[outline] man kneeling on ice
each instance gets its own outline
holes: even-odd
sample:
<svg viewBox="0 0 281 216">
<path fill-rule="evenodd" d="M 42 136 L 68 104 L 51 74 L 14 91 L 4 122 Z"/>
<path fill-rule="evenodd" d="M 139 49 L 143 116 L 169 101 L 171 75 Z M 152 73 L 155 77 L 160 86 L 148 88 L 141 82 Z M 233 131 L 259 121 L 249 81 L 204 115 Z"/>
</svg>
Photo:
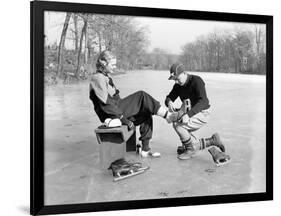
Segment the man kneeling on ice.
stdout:
<svg viewBox="0 0 281 216">
<path fill-rule="evenodd" d="M 178 111 L 175 106 L 174 101 L 179 97 L 183 103 L 180 110 L 178 113 L 177 121 L 173 123 L 173 127 L 180 139 L 182 144 L 177 149 L 178 158 L 183 160 L 191 158 L 196 151 L 208 148 L 209 151 L 212 156 L 215 163 L 219 166 L 229 162 L 231 158 L 223 152 L 225 152 L 225 148 L 219 137 L 218 133 L 213 134 L 211 138 L 203 138 L 199 139 L 194 136 L 193 132 L 199 129 L 208 122 L 210 114 L 210 105 L 207 96 L 204 82 L 201 77 L 189 74 L 184 68 L 184 65 L 180 63 L 176 63 L 171 66 L 169 80 L 174 80 L 175 83 L 170 93 L 166 97 L 165 104 L 169 109 L 170 112 L 174 112 Z"/>
</svg>

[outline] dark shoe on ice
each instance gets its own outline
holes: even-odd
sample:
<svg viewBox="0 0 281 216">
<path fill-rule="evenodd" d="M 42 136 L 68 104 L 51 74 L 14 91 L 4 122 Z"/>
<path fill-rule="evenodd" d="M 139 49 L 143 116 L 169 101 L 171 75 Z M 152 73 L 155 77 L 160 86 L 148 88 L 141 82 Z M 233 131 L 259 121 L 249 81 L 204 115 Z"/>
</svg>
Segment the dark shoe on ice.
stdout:
<svg viewBox="0 0 281 216">
<path fill-rule="evenodd" d="M 193 146 L 194 145 L 185 145 L 183 146 L 179 146 L 177 150 L 178 156 L 177 155 L 178 159 L 185 160 L 189 159 L 193 157 L 196 151 L 195 150 Z"/>
</svg>

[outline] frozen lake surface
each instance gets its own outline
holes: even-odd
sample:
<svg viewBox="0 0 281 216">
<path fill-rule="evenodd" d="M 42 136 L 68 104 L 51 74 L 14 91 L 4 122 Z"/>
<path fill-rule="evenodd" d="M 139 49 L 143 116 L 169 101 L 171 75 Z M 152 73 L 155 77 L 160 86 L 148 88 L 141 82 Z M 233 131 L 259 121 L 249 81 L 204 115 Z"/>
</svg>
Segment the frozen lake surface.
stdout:
<svg viewBox="0 0 281 216">
<path fill-rule="evenodd" d="M 111 201 L 182 197 L 227 194 L 256 193 L 265 191 L 265 180 L 266 120 L 265 116 L 266 110 L 266 101 L 265 76 L 212 73 L 191 73 L 200 75 L 204 79 L 211 106 L 211 118 L 208 124 L 195 133 L 200 137 L 209 137 L 215 132 L 219 133 L 226 147 L 226 151 L 232 157 L 232 162 L 226 166 L 217 168 L 214 164 L 208 151 L 203 151 L 191 160 L 185 161 L 179 161 L 176 157 L 176 147 L 181 144 L 171 125 L 167 124 L 165 120 L 158 117 L 153 117 L 154 123 L 154 132 L 151 144 L 153 150 L 161 152 L 161 158 L 155 159 L 141 159 L 133 153 L 127 153 L 128 158 L 148 164 L 151 168 L 144 174 L 122 181 L 114 183 L 110 172 L 99 169 L 99 155 L 98 146 L 94 130 L 100 124 L 88 95 L 89 82 L 75 84 L 46 87 L 45 92 L 45 193 L 46 205 Z M 173 82 L 167 80 L 169 75 L 168 71 L 133 71 L 113 77 L 115 84 L 119 89 L 122 98 L 138 90 L 144 90 L 162 103 L 173 86 Z"/>
</svg>

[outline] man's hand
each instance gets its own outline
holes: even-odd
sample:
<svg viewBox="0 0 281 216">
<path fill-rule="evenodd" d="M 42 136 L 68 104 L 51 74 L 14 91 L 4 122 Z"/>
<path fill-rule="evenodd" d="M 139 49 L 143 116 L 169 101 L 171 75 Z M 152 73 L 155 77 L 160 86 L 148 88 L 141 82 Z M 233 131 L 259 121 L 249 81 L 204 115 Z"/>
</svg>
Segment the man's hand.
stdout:
<svg viewBox="0 0 281 216">
<path fill-rule="evenodd" d="M 169 112 L 169 113 L 166 119 L 169 124 L 173 122 L 178 122 L 179 120 L 179 113 L 177 112 Z"/>
<path fill-rule="evenodd" d="M 169 111 L 171 112 L 175 112 L 176 110 L 176 108 L 173 102 L 171 101 L 169 101 L 168 106 Z"/>
<path fill-rule="evenodd" d="M 180 120 L 181 123 L 187 123 L 189 121 L 190 117 L 189 118 L 188 114 L 184 114 Z"/>
</svg>

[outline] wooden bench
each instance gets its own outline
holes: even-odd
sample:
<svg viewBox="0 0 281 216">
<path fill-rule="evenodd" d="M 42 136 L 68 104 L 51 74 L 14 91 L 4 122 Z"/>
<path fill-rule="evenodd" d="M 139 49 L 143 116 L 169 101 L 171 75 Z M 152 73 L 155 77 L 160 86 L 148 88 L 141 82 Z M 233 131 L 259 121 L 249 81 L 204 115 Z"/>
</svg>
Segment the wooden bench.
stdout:
<svg viewBox="0 0 281 216">
<path fill-rule="evenodd" d="M 100 163 L 102 169 L 108 168 L 112 162 L 125 156 L 125 152 L 129 152 L 136 151 L 136 131 L 134 130 L 128 131 L 128 130 L 127 126 L 123 125 L 121 127 L 111 128 L 97 128 L 95 131 L 98 143 L 99 143 L 99 147 Z"/>
</svg>

